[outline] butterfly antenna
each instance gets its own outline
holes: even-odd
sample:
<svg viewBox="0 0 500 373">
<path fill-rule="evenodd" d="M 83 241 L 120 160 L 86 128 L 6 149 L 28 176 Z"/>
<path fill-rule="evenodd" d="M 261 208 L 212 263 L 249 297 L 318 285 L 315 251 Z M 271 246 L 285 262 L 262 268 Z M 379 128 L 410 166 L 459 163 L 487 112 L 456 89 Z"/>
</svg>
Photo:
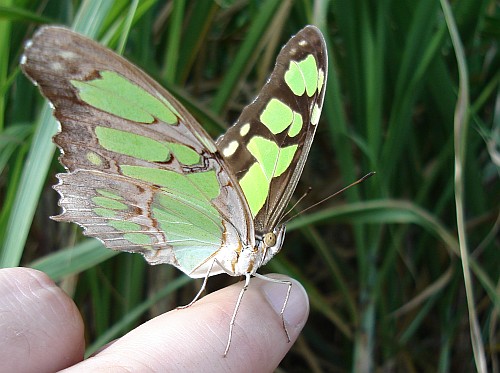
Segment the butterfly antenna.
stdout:
<svg viewBox="0 0 500 373">
<path fill-rule="evenodd" d="M 311 192 L 312 188 L 310 187 L 307 188 L 309 189 L 305 192 L 303 194 L 294 204 L 282 217 L 280 220 L 284 219 L 287 215 L 291 213 L 302 200 Z M 288 222 L 289 220 L 285 221 Z"/>
<path fill-rule="evenodd" d="M 331 195 L 327 197 L 308 207 L 294 215 L 285 221 L 283 224 L 287 223 L 296 217 L 313 208 L 340 194 L 344 192 L 346 190 L 364 181 L 375 174 L 377 173 L 373 171 L 372 171 L 362 177 L 354 182 L 343 188 Z M 304 196 L 299 199 L 299 201 L 300 201 Z M 294 207 L 296 206 L 298 202 L 294 205 Z"/>
</svg>

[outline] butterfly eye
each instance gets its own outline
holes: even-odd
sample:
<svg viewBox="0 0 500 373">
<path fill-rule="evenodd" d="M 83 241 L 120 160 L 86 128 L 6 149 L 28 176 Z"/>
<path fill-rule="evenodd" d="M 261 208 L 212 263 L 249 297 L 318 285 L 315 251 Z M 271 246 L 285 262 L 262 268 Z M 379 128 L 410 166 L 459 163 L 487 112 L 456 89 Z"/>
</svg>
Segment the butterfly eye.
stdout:
<svg viewBox="0 0 500 373">
<path fill-rule="evenodd" d="M 266 247 L 272 247 L 276 245 L 277 239 L 276 235 L 272 232 L 268 232 L 270 233 L 266 233 L 263 238 L 263 241 Z"/>
</svg>

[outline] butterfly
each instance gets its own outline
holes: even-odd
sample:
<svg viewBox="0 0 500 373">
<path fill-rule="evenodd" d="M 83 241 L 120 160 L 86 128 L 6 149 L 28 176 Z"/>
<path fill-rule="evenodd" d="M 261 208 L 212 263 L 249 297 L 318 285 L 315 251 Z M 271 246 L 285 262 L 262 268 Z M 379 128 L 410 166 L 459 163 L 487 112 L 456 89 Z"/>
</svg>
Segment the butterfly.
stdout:
<svg viewBox="0 0 500 373">
<path fill-rule="evenodd" d="M 290 39 L 280 52 L 271 76 L 255 100 L 244 108 L 238 120 L 215 142 L 195 119 L 172 95 L 132 63 L 94 41 L 62 27 L 49 26 L 40 28 L 26 45 L 21 61 L 21 68 L 50 102 L 62 129 L 52 138 L 61 151 L 60 162 L 68 172 L 57 175 L 60 183 L 54 187 L 60 195 L 59 203 L 63 211 L 55 220 L 76 223 L 83 227 L 85 235 L 97 238 L 109 249 L 141 253 L 150 264 L 169 263 L 193 278 L 204 278 L 202 288 L 191 304 L 202 294 L 209 276 L 224 273 L 234 276 L 245 276 L 245 283 L 236 304 L 229 328 L 229 336 L 224 356 L 228 353 L 237 311 L 252 275 L 287 284 L 288 288 L 281 315 L 284 330 L 289 339 L 283 315 L 291 288 L 291 282 L 272 279 L 256 273 L 257 269 L 268 262 L 282 247 L 285 231 L 281 219 L 299 180 L 316 131 L 324 99 L 327 75 L 327 53 L 324 38 L 315 26 L 307 26 Z"/>
</svg>

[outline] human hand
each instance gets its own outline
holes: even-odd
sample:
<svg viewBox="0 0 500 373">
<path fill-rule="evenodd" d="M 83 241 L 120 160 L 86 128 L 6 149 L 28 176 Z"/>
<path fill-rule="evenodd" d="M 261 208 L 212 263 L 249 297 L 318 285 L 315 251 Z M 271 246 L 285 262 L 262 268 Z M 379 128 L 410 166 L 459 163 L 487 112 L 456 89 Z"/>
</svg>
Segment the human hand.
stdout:
<svg viewBox="0 0 500 373">
<path fill-rule="evenodd" d="M 84 348 L 83 322 L 76 306 L 71 299 L 42 272 L 26 268 L 8 268 L 0 270 L 0 359 L 3 371 L 15 372 L 50 372 L 66 368 L 68 372 L 109 371 L 197 371 L 210 372 L 233 371 L 272 372 L 288 351 L 306 322 L 309 310 L 307 295 L 301 285 L 294 280 L 290 296 L 284 315 L 291 342 L 287 342 L 279 314 L 286 291 L 286 286 L 253 278 L 237 315 L 230 349 L 226 359 L 222 356 L 227 341 L 229 324 L 237 297 L 243 284 L 238 283 L 205 296 L 189 308 L 167 312 L 139 326 L 100 351 L 92 357 L 82 361 Z"/>
</svg>

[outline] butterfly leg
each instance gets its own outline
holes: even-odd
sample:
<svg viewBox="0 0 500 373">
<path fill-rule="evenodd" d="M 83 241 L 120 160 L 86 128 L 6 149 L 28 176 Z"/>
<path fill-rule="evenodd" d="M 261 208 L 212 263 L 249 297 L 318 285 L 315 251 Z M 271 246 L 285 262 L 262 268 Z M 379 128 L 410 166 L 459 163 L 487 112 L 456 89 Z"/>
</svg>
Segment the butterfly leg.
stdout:
<svg viewBox="0 0 500 373">
<path fill-rule="evenodd" d="M 241 303 L 243 296 L 249 285 L 251 277 L 251 273 L 246 273 L 245 276 L 245 283 L 242 289 L 239 294 L 232 317 L 230 322 L 229 329 L 229 334 L 227 343 L 225 351 L 223 356 L 226 357 L 229 350 L 232 337 L 233 329 L 235 323 L 236 315 Z"/>
<path fill-rule="evenodd" d="M 292 282 L 285 280 L 280 280 L 272 278 L 256 273 L 255 272 L 254 276 L 270 282 L 286 285 L 288 286 L 287 291 L 283 305 L 281 309 L 280 314 L 282 322 L 283 329 L 284 329 L 287 339 L 288 342 L 290 342 L 290 338 L 288 330 L 285 323 L 284 314 L 285 309 L 289 299 L 290 294 L 292 287 Z"/>
<path fill-rule="evenodd" d="M 205 291 L 207 282 L 213 267 L 217 259 L 215 259 L 210 266 L 204 278 L 201 288 L 193 299 L 189 304 L 183 306 L 179 306 L 175 309 L 183 309 L 187 308 L 191 306 L 200 298 L 201 294 Z"/>
</svg>

